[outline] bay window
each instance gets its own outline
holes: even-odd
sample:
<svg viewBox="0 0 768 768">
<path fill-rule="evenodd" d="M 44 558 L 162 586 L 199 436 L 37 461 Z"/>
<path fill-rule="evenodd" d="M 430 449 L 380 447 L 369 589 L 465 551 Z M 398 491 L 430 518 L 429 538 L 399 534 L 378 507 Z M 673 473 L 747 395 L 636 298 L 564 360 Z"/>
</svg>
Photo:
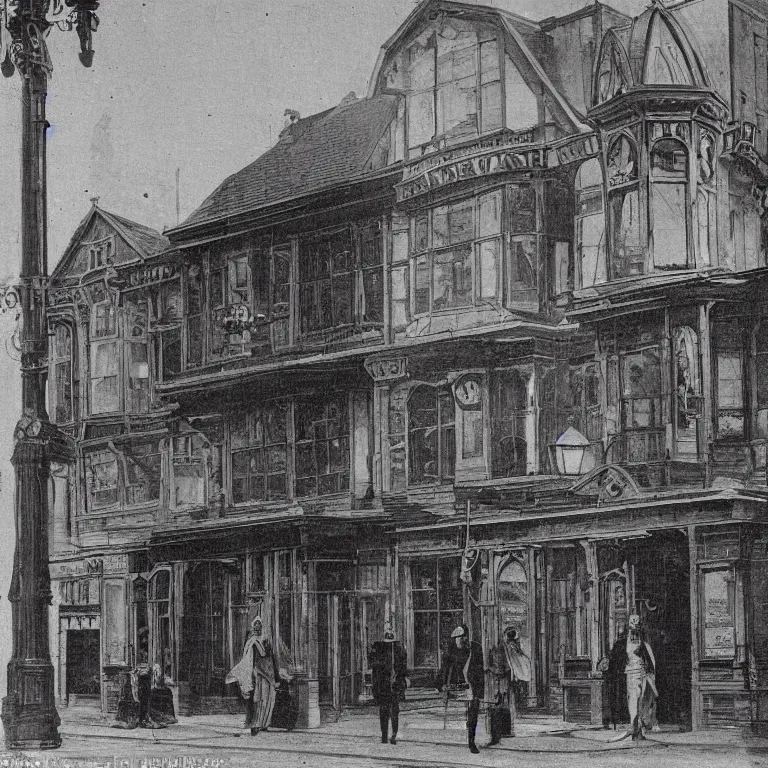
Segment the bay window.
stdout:
<svg viewBox="0 0 768 768">
<path fill-rule="evenodd" d="M 575 238 L 576 262 L 580 277 L 580 287 L 587 287 L 606 282 L 607 278 L 606 266 L 605 217 L 603 206 L 603 177 L 599 161 L 595 157 L 582 164 L 577 171 L 575 185 L 576 189 Z"/>
<path fill-rule="evenodd" d="M 411 484 L 439 484 L 452 481 L 455 471 L 455 405 L 451 388 L 422 385 L 413 389 L 408 400 L 408 432 L 409 478 Z"/>
<path fill-rule="evenodd" d="M 435 311 L 465 307 L 487 303 L 499 303 L 501 288 L 503 210 L 504 192 L 501 189 L 421 212 L 412 217 L 411 236 L 413 251 L 413 308 L 416 315 Z M 526 273 L 522 278 L 530 283 L 530 276 Z"/>
<path fill-rule="evenodd" d="M 655 268 L 684 268 L 688 266 L 689 192 L 689 173 L 688 149 L 682 142 L 675 139 L 661 139 L 653 145 L 651 153 L 650 228 L 652 236 L 652 248 Z"/>
<path fill-rule="evenodd" d="M 85 455 L 85 479 L 88 498 L 88 511 L 97 511 L 117 505 L 119 499 L 118 490 L 119 478 L 118 456 L 116 452 L 110 449 L 101 449 L 90 452 Z"/>
<path fill-rule="evenodd" d="M 611 278 L 621 278 L 644 274 L 645 270 L 645 260 L 641 237 L 638 171 L 636 148 L 629 138 L 623 135 L 615 139 L 608 151 L 607 161 L 609 222 L 612 240 L 611 257 Z"/>
</svg>

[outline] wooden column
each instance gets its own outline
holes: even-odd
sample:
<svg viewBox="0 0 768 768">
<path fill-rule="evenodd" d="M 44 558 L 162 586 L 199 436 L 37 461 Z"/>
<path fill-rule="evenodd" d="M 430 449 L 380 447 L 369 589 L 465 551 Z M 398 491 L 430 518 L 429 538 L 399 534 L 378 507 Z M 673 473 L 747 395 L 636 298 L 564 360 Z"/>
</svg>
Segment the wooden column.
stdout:
<svg viewBox="0 0 768 768">
<path fill-rule="evenodd" d="M 700 640 L 699 634 L 700 630 L 699 609 L 700 607 L 698 581 L 696 534 L 695 526 L 689 526 L 687 530 L 688 538 L 690 591 L 691 637 L 691 702 L 692 730 L 699 730 L 703 725 L 699 680 Z"/>
</svg>

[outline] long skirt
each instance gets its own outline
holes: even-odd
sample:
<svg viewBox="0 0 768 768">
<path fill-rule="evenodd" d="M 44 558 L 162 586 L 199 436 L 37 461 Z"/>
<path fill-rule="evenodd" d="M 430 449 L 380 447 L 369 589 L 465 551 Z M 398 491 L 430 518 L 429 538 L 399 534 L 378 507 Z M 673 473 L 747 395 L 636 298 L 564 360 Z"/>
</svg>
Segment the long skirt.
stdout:
<svg viewBox="0 0 768 768">
<path fill-rule="evenodd" d="M 275 688 L 267 679 L 257 674 L 254 678 L 254 687 L 246 701 L 246 717 L 245 726 L 250 728 L 265 729 L 269 726 L 275 701 Z"/>
<path fill-rule="evenodd" d="M 654 724 L 654 719 L 655 710 L 654 706 L 656 697 L 652 687 L 647 681 L 645 672 L 641 671 L 626 672 L 627 692 L 631 729 L 634 734 L 640 734 L 643 729 L 650 729 Z"/>
</svg>

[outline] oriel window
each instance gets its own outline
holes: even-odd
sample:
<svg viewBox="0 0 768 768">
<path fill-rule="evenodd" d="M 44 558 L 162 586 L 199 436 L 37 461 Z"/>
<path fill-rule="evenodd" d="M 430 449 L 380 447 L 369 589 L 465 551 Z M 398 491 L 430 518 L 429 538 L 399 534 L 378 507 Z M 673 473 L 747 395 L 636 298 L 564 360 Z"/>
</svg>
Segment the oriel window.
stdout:
<svg viewBox="0 0 768 768">
<path fill-rule="evenodd" d="M 743 342 L 739 320 L 735 318 L 718 320 L 713 325 L 714 346 L 715 350 L 717 418 L 716 428 L 718 439 L 741 439 L 745 437 L 744 357 Z"/>
<path fill-rule="evenodd" d="M 682 142 L 675 139 L 661 139 L 653 145 L 651 153 L 651 200 L 650 211 L 654 266 L 658 268 L 686 268 L 688 264 L 689 196 L 688 149 Z"/>
<path fill-rule="evenodd" d="M 588 287 L 607 281 L 606 256 L 605 218 L 603 206 L 603 177 L 599 161 L 594 157 L 581 165 L 576 176 L 576 207 L 575 228 L 577 268 L 580 276 L 580 287 Z"/>
<path fill-rule="evenodd" d="M 610 227 L 612 240 L 610 274 L 613 279 L 645 274 L 645 258 L 641 238 L 641 229 L 637 157 L 636 147 L 628 137 L 622 135 L 615 139 L 608 150 L 607 166 Z"/>
</svg>

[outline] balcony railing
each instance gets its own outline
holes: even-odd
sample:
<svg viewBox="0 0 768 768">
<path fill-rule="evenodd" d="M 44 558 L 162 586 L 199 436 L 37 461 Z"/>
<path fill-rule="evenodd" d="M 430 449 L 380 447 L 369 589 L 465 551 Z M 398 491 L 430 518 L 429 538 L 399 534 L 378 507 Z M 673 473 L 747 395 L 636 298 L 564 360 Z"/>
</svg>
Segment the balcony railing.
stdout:
<svg viewBox="0 0 768 768">
<path fill-rule="evenodd" d="M 666 459 L 666 431 L 664 427 L 658 428 L 627 430 L 621 433 L 610 436 L 606 456 L 606 463 L 633 464 L 660 462 Z"/>
</svg>

